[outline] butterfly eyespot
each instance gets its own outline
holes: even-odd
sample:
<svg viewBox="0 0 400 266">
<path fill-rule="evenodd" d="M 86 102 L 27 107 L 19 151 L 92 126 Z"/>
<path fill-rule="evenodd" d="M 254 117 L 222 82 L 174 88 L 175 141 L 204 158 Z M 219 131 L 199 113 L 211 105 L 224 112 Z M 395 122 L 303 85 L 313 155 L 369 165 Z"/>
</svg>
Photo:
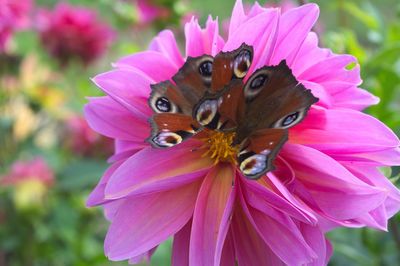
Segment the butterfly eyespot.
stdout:
<svg viewBox="0 0 400 266">
<path fill-rule="evenodd" d="M 155 104 L 156 109 L 161 112 L 169 112 L 173 109 L 172 108 L 171 104 L 167 98 L 163 97 L 159 97 L 156 101 Z"/>
<path fill-rule="evenodd" d="M 264 85 L 268 78 L 269 77 L 265 74 L 262 74 L 258 76 L 251 81 L 249 89 L 250 88 L 252 90 L 257 90 L 262 86 Z"/>
<path fill-rule="evenodd" d="M 267 157 L 268 153 L 266 154 L 256 154 L 249 157 L 244 160 L 240 163 L 240 169 L 243 174 L 247 177 L 250 178 L 255 179 L 259 177 L 259 175 L 263 173 L 267 167 Z"/>
<path fill-rule="evenodd" d="M 249 100 L 253 99 L 262 89 L 267 82 L 269 77 L 267 73 L 264 72 L 266 71 L 261 71 L 253 74 L 247 82 L 244 90 L 246 99 Z"/>
<path fill-rule="evenodd" d="M 295 122 L 296 122 L 299 117 L 299 112 L 294 112 L 296 113 L 293 113 L 285 117 L 282 122 L 281 125 L 283 127 L 289 126 Z"/>
<path fill-rule="evenodd" d="M 182 142 L 183 139 L 182 138 L 179 134 L 172 132 L 166 131 L 162 131 L 164 132 L 161 132 L 152 139 L 153 143 L 157 145 L 159 147 L 171 147 L 176 145 Z"/>
<path fill-rule="evenodd" d="M 234 74 L 237 78 L 241 78 L 240 79 L 245 77 L 251 64 L 251 52 L 248 50 L 243 50 L 239 52 L 239 54 L 235 57 L 234 62 Z"/>
<path fill-rule="evenodd" d="M 301 109 L 301 110 L 291 113 L 288 115 L 280 119 L 276 122 L 274 123 L 273 127 L 276 128 L 281 128 L 283 129 L 291 127 L 298 123 L 299 123 L 306 113 L 306 109 Z"/>
<path fill-rule="evenodd" d="M 199 67 L 199 72 L 202 76 L 207 77 L 211 77 L 212 75 L 213 64 L 212 61 L 207 60 L 207 61 L 202 62 Z"/>
<path fill-rule="evenodd" d="M 218 100 L 205 100 L 204 102 L 200 104 L 196 111 L 196 115 L 195 116 L 197 120 L 201 125 L 205 126 L 211 123 L 215 116 L 217 112 L 218 104 Z"/>
</svg>

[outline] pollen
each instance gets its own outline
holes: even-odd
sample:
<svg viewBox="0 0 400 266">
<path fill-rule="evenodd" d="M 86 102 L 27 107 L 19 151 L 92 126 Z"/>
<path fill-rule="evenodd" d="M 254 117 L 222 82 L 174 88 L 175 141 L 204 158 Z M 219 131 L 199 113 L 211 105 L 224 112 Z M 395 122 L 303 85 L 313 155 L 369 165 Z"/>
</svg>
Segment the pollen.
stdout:
<svg viewBox="0 0 400 266">
<path fill-rule="evenodd" d="M 236 155 L 238 151 L 238 146 L 232 146 L 233 141 L 235 136 L 235 132 L 219 132 L 209 130 L 211 131 L 207 131 L 207 137 L 200 139 L 204 141 L 202 148 L 206 150 L 202 157 L 210 156 L 209 157 L 214 160 L 214 164 L 221 162 L 228 162 L 236 164 Z"/>
</svg>

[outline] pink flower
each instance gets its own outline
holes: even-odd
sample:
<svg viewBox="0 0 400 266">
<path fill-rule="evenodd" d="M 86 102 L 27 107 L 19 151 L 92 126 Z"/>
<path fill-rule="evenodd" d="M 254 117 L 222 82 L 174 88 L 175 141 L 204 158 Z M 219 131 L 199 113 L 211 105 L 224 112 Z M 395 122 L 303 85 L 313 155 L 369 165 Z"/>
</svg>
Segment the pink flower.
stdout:
<svg viewBox="0 0 400 266">
<path fill-rule="evenodd" d="M 22 0 L 18 1 L 12 0 L 0 0 L 0 52 L 5 50 L 6 45 L 11 36 L 14 31 L 20 30 L 26 28 L 29 24 L 29 13 L 32 7 L 32 0 Z"/>
<path fill-rule="evenodd" d="M 386 231 L 387 220 L 400 209 L 400 193 L 376 168 L 400 164 L 399 140 L 394 133 L 378 120 L 359 111 L 378 102 L 378 98 L 358 87 L 361 83 L 359 66 L 354 56 L 333 54 L 329 49 L 319 48 L 317 35 L 310 31 L 317 19 L 319 12 L 318 5 L 309 4 L 281 13 L 279 9 L 265 8 L 255 4 L 248 13 L 244 12 L 241 0 L 233 8 L 227 41 L 219 36 L 217 21 L 209 18 L 203 30 L 194 18 L 185 26 L 186 54 L 182 57 L 172 31 L 165 30 L 153 39 L 148 50 L 122 58 L 115 65 L 115 70 L 95 76 L 94 81 L 108 96 L 92 98 L 85 108 L 85 114 L 90 126 L 101 134 L 116 139 L 116 154 L 110 158 L 111 165 L 87 200 L 87 206 L 103 205 L 106 217 L 111 223 L 105 241 L 105 253 L 112 260 L 130 259 L 133 264 L 150 255 L 159 244 L 170 237 L 174 237 L 172 257 L 172 265 L 235 265 L 235 261 L 240 265 L 326 265 L 333 250 L 323 234 L 334 227 L 356 227 L 369 226 Z M 214 56 L 221 51 L 231 51 L 239 47 L 243 42 L 254 48 L 254 57 L 248 75 L 264 65 L 277 65 L 284 58 L 297 79 L 320 100 L 312 107 L 304 121 L 289 130 L 289 140 L 283 147 L 275 161 L 276 170 L 255 181 L 244 178 L 233 163 L 213 161 L 200 147 L 211 141 L 217 142 L 226 137 L 221 133 L 211 132 L 204 141 L 194 138 L 169 149 L 155 149 L 144 141 L 150 134 L 148 119 L 152 114 L 147 102 L 151 90 L 149 85 L 171 79 L 189 56 L 194 57 L 206 54 Z"/>
<path fill-rule="evenodd" d="M 112 40 L 114 35 L 110 27 L 99 20 L 96 12 L 90 9 L 74 6 L 64 3 L 59 3 L 53 11 L 43 10 L 38 18 L 38 28 L 40 32 L 42 43 L 49 53 L 57 59 L 63 64 L 67 63 L 72 59 L 77 59 L 87 64 L 104 54 Z"/>
<path fill-rule="evenodd" d="M 54 183 L 54 175 L 53 171 L 41 157 L 37 157 L 29 161 L 16 161 L 11 167 L 10 172 L 0 178 L 0 185 L 9 186 L 14 188 L 13 199 L 16 207 L 24 209 L 40 205 L 43 201 L 47 191 Z"/>
<path fill-rule="evenodd" d="M 43 158 L 37 157 L 29 161 L 16 161 L 12 166 L 9 173 L 1 178 L 1 183 L 4 185 L 16 185 L 27 180 L 32 179 L 38 180 L 47 186 L 51 186 L 54 181 L 54 176 L 53 172 L 46 163 Z"/>
<path fill-rule="evenodd" d="M 134 4 L 137 10 L 138 22 L 141 25 L 146 25 L 158 20 L 167 18 L 170 14 L 170 12 L 167 8 L 156 4 L 152 2 L 154 1 L 148 0 L 134 0 Z"/>
<path fill-rule="evenodd" d="M 86 121 L 83 117 L 76 115 L 68 118 L 65 123 L 65 132 L 64 136 L 65 140 L 65 144 L 68 149 L 72 151 L 76 154 L 84 156 L 102 156 L 106 155 L 108 156 L 113 153 L 114 145 L 112 140 L 97 133 L 92 130 L 88 125 Z"/>
<path fill-rule="evenodd" d="M 291 0 L 282 0 L 277 4 L 266 2 L 265 7 L 272 8 L 274 7 L 281 8 L 282 13 L 283 13 L 292 9 L 298 7 L 298 5 L 295 1 Z"/>
</svg>

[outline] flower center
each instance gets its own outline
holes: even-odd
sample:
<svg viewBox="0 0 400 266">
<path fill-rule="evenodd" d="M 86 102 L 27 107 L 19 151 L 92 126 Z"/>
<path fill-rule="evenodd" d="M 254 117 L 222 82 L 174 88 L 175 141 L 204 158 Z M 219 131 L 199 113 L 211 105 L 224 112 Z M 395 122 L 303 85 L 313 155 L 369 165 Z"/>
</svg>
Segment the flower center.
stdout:
<svg viewBox="0 0 400 266">
<path fill-rule="evenodd" d="M 208 135 L 204 138 L 200 138 L 205 142 L 203 146 L 206 150 L 202 157 L 209 156 L 214 160 L 214 164 L 221 162 L 228 162 L 236 164 L 236 155 L 238 151 L 238 146 L 232 146 L 232 143 L 235 136 L 235 132 L 219 132 L 215 131 L 207 130 L 206 134 Z"/>
</svg>

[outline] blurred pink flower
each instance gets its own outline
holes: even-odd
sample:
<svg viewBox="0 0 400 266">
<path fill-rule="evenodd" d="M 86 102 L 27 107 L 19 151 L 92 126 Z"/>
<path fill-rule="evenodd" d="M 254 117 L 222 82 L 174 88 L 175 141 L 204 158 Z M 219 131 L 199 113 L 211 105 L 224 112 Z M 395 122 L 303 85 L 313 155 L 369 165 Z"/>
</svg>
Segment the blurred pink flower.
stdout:
<svg viewBox="0 0 400 266">
<path fill-rule="evenodd" d="M 52 170 L 47 164 L 42 157 L 37 157 L 29 161 L 17 161 L 12 165 L 10 170 L 8 174 L 4 175 L 1 179 L 1 184 L 6 185 L 16 185 L 27 180 L 34 179 L 39 181 L 47 186 L 51 186 L 54 181 L 54 175 Z"/>
<path fill-rule="evenodd" d="M 91 129 L 88 125 L 85 119 L 81 116 L 76 115 L 70 117 L 66 120 L 65 125 L 66 129 L 64 133 L 65 144 L 67 148 L 76 154 L 84 156 L 109 156 L 113 151 L 114 147 L 114 143 L 112 139 L 100 135 Z"/>
<path fill-rule="evenodd" d="M 139 24 L 142 25 L 147 25 L 157 20 L 165 19 L 166 18 L 170 15 L 170 11 L 165 7 L 158 5 L 154 3 L 150 0 L 134 0 L 134 4 L 136 8 L 138 18 L 137 19 Z"/>
<path fill-rule="evenodd" d="M 114 36 L 112 29 L 106 24 L 100 21 L 96 12 L 90 9 L 71 5 L 64 3 L 58 3 L 53 11 L 46 10 L 42 10 L 38 16 L 37 22 L 37 26 L 40 32 L 42 44 L 47 49 L 49 53 L 61 62 L 61 64 L 66 64 L 72 59 L 77 59 L 87 64 L 98 58 L 105 53 Z"/>
<path fill-rule="evenodd" d="M 20 1 L 12 0 L 0 0 L 0 52 L 4 51 L 7 43 L 11 36 L 14 31 L 20 30 L 25 28 L 29 26 L 29 13 L 33 5 L 32 0 L 18 0 Z"/>
<path fill-rule="evenodd" d="M 23 209 L 38 206 L 42 203 L 47 191 L 54 183 L 54 172 L 41 157 L 37 157 L 29 161 L 16 161 L 11 167 L 10 171 L 5 175 L 0 178 L 0 185 L 9 186 L 14 188 L 13 198 L 16 206 Z"/>
<path fill-rule="evenodd" d="M 368 226 L 383 230 L 387 229 L 387 220 L 400 209 L 400 192 L 376 168 L 400 164 L 399 140 L 393 132 L 378 120 L 359 111 L 378 102 L 377 98 L 361 88 L 360 69 L 354 56 L 333 54 L 331 50 L 318 47 L 318 37 L 311 30 L 319 14 L 318 5 L 307 4 L 281 14 L 278 9 L 261 7 L 256 3 L 247 14 L 238 0 L 233 10 L 227 40 L 223 40 L 219 34 L 217 21 L 209 18 L 203 30 L 194 18 L 185 26 L 186 56 L 182 57 L 172 31 L 165 30 L 153 39 L 148 50 L 122 58 L 115 65 L 115 70 L 95 76 L 94 81 L 108 96 L 92 98 L 85 108 L 85 114 L 90 126 L 98 132 L 116 140 L 116 153 L 109 159 L 112 163 L 88 199 L 87 206 L 103 205 L 106 218 L 112 222 L 105 240 L 105 253 L 112 260 L 130 259 L 133 264 L 149 257 L 160 243 L 174 235 L 172 265 L 326 265 L 331 253 L 331 246 L 323 234 L 334 227 L 357 227 Z M 200 149 L 204 142 L 194 138 L 170 149 L 155 149 L 144 141 L 150 134 L 148 119 L 152 114 L 147 102 L 151 90 L 149 85 L 170 79 L 177 72 L 188 56 L 215 55 L 221 51 L 232 51 L 243 43 L 254 46 L 254 58 L 248 74 L 265 65 L 276 65 L 284 58 L 297 79 L 319 99 L 302 123 L 290 130 L 289 141 L 284 145 L 275 163 L 276 169 L 257 181 L 245 179 L 231 163 L 216 163 Z"/>
<path fill-rule="evenodd" d="M 265 5 L 265 7 L 270 8 L 280 8 L 282 12 L 283 13 L 292 9 L 298 7 L 298 3 L 292 0 L 282 0 L 278 2 L 280 3 L 274 4 L 276 3 L 271 3 L 267 1 Z"/>
</svg>

